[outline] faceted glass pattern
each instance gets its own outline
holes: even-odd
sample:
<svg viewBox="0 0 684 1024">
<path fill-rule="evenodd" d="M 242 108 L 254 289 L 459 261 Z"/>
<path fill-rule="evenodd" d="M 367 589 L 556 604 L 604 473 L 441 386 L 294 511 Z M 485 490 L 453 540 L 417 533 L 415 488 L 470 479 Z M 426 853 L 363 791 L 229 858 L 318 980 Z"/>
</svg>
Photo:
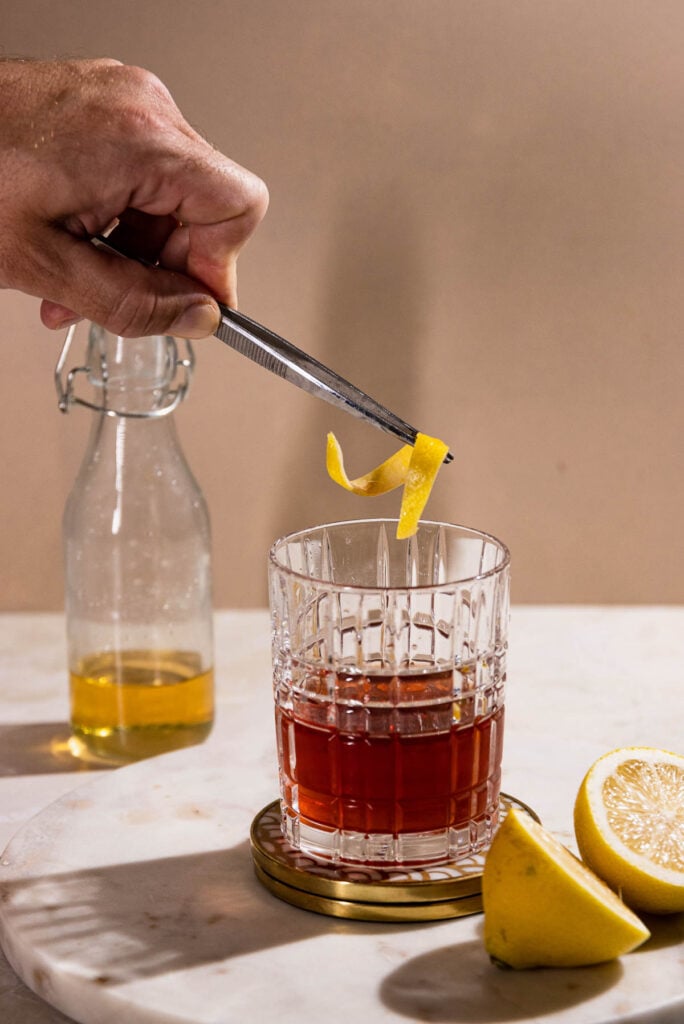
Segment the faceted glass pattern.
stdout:
<svg viewBox="0 0 684 1024">
<path fill-rule="evenodd" d="M 509 604 L 509 554 L 504 545 L 486 534 L 447 524 L 421 523 L 416 537 L 397 542 L 395 521 L 369 520 L 323 526 L 282 539 L 271 550 L 269 569 L 273 635 L 274 695 L 284 835 L 293 846 L 319 858 L 343 863 L 426 864 L 452 860 L 482 850 L 488 843 L 497 824 L 503 737 L 505 666 Z"/>
</svg>

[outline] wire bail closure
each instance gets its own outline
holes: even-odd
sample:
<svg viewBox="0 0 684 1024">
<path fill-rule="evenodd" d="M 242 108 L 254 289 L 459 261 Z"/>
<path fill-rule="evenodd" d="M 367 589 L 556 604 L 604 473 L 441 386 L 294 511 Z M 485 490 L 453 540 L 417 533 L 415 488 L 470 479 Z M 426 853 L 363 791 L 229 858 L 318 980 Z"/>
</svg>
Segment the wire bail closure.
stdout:
<svg viewBox="0 0 684 1024">
<path fill-rule="evenodd" d="M 185 397 L 190 386 L 195 364 L 195 355 L 189 339 L 183 339 L 186 354 L 180 358 L 177 342 L 172 336 L 167 336 L 169 362 L 173 364 L 174 374 L 168 389 L 164 391 L 164 404 L 142 412 L 114 409 L 107 405 L 107 389 L 108 371 L 104 348 L 100 345 L 99 368 L 103 383 L 103 404 L 99 405 L 75 394 L 76 382 L 79 374 L 91 375 L 93 367 L 89 365 L 76 366 L 65 373 L 65 366 L 78 324 L 74 324 L 68 328 L 65 340 L 55 367 L 54 380 L 58 398 L 58 406 L 61 412 L 68 413 L 72 406 L 79 405 L 107 416 L 138 419 L 157 418 L 170 414 L 178 407 Z"/>
</svg>

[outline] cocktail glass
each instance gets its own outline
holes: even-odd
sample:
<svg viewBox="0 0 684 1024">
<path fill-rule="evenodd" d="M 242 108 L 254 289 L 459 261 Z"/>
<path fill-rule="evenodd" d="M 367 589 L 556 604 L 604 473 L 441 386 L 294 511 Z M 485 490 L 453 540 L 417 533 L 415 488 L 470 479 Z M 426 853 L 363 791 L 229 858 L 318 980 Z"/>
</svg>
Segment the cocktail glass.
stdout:
<svg viewBox="0 0 684 1024">
<path fill-rule="evenodd" d="M 498 823 L 503 736 L 509 589 L 509 551 L 498 539 L 479 531 L 445 523 L 422 522 L 412 539 L 396 541 L 396 521 L 375 519 L 323 525 L 286 536 L 273 545 L 269 558 L 275 708 L 283 834 L 292 846 L 316 858 L 341 864 L 430 865 L 455 860 L 487 848 Z"/>
</svg>

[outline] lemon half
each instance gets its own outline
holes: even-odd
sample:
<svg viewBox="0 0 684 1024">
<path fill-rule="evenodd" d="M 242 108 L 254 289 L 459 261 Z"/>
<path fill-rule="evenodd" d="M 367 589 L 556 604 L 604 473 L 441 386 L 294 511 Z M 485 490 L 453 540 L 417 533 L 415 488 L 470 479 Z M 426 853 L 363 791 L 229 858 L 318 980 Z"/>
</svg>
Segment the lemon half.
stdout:
<svg viewBox="0 0 684 1024">
<path fill-rule="evenodd" d="M 575 803 L 574 816 L 576 838 L 581 855 L 586 864 L 610 885 L 633 909 L 658 913 L 684 912 L 684 757 L 658 749 L 633 747 L 613 750 L 597 760 L 583 780 Z"/>
<path fill-rule="evenodd" d="M 650 933 L 636 915 L 598 878 L 551 835 L 525 812 L 512 807 L 494 838 L 485 860 L 482 883 L 484 911 L 484 938 L 486 950 L 496 962 L 515 968 L 584 966 L 611 960 L 633 950 L 647 939 Z"/>
</svg>

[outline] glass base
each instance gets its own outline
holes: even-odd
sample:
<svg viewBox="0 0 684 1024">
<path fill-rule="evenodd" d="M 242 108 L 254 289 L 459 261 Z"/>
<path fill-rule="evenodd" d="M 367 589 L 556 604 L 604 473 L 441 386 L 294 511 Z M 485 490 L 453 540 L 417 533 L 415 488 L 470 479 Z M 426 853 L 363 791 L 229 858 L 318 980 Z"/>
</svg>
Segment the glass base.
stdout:
<svg viewBox="0 0 684 1024">
<path fill-rule="evenodd" d="M 255 816 L 250 831 L 251 852 L 257 878 L 270 892 L 292 905 L 322 914 L 348 919 L 383 922 L 444 920 L 482 912 L 482 879 L 487 848 L 476 854 L 443 864 L 420 866 L 337 864 L 312 857 L 294 848 L 283 835 L 281 801 L 275 799 Z M 539 823 L 539 818 L 532 808 L 509 794 L 501 793 L 499 804 L 499 826 L 512 806 L 518 807 Z"/>
<path fill-rule="evenodd" d="M 282 834 L 292 847 L 313 858 L 333 864 L 357 864 L 395 866 L 435 866 L 477 854 L 489 846 L 499 822 L 498 797 L 496 804 L 485 814 L 462 825 L 429 832 L 394 834 L 357 832 L 339 829 L 328 829 L 307 820 L 287 808 L 282 809 Z"/>
<path fill-rule="evenodd" d="M 72 755 L 80 760 L 115 765 L 121 765 L 201 743 L 209 736 L 213 725 L 212 721 L 188 726 L 151 726 L 88 732 L 74 728 L 68 746 Z"/>
</svg>

